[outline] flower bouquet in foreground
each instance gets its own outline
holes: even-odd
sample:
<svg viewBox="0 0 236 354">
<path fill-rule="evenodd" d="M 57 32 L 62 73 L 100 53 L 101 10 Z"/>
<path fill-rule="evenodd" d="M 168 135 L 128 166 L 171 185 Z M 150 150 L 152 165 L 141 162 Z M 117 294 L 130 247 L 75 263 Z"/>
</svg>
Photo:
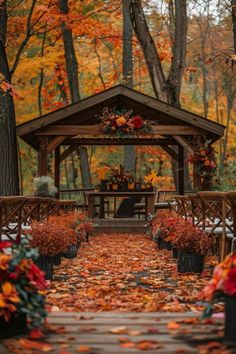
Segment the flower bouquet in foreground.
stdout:
<svg viewBox="0 0 236 354">
<path fill-rule="evenodd" d="M 45 289 L 46 285 L 43 272 L 35 265 L 33 259 L 37 257 L 37 252 L 28 246 L 27 240 L 22 240 L 21 244 L 15 244 L 13 245 L 9 242 L 0 242 L 0 327 L 0 337 L 4 337 L 14 335 L 27 329 L 27 325 L 32 328 L 37 328 L 43 323 L 46 316 L 45 305 L 45 299 L 41 292 Z"/>
<path fill-rule="evenodd" d="M 224 261 L 217 265 L 214 270 L 213 276 L 207 286 L 203 289 L 202 294 L 202 298 L 209 303 L 208 304 L 204 312 L 205 317 L 206 316 L 212 315 L 213 305 L 218 302 L 222 300 L 225 304 L 225 340 L 227 341 L 236 343 L 236 253 L 227 256 Z"/>
</svg>

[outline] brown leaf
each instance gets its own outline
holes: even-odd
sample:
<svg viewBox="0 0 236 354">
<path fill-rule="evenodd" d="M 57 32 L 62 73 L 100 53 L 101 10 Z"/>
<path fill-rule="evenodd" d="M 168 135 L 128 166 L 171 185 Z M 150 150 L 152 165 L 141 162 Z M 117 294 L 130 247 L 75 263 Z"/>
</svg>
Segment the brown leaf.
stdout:
<svg viewBox="0 0 236 354">
<path fill-rule="evenodd" d="M 120 346 L 123 348 L 135 348 L 135 343 L 131 342 L 123 342 L 125 343 L 121 343 Z"/>
<path fill-rule="evenodd" d="M 53 350 L 53 348 L 52 344 L 41 342 L 34 341 L 26 339 L 19 339 L 19 342 L 24 349 L 35 349 L 44 352 L 49 352 Z"/>
<path fill-rule="evenodd" d="M 167 328 L 172 330 L 175 329 L 179 329 L 180 328 L 180 324 L 176 322 L 169 322 L 167 326 Z"/>
<path fill-rule="evenodd" d="M 80 327 L 79 330 L 80 332 L 85 333 L 90 333 L 88 332 L 96 331 L 96 328 L 92 327 Z"/>
<path fill-rule="evenodd" d="M 117 334 L 127 334 L 128 332 L 128 331 L 127 327 L 123 326 L 119 326 L 121 327 L 116 327 L 109 330 L 110 333 Z"/>
<path fill-rule="evenodd" d="M 39 339 L 44 337 L 45 336 L 43 332 L 39 329 L 32 329 L 29 334 L 29 338 L 32 339 Z"/>
<path fill-rule="evenodd" d="M 92 350 L 91 346 L 85 345 L 81 345 L 76 348 L 76 352 L 81 353 L 88 353 Z"/>
<path fill-rule="evenodd" d="M 141 350 L 145 350 L 158 349 L 163 347 L 163 344 L 159 342 L 155 341 L 144 340 L 139 342 L 136 345 L 137 348 Z"/>
<path fill-rule="evenodd" d="M 147 330 L 148 333 L 152 334 L 156 334 L 160 332 L 158 328 L 156 327 L 149 327 Z"/>
</svg>

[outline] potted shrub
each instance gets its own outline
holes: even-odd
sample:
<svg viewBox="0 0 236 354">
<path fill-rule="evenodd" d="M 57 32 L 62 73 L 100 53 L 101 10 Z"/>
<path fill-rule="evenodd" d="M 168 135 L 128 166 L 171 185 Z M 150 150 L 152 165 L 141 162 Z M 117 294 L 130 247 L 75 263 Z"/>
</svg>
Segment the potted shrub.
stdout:
<svg viewBox="0 0 236 354">
<path fill-rule="evenodd" d="M 53 280 L 53 257 L 60 255 L 68 250 L 69 242 L 69 238 L 64 226 L 64 229 L 54 222 L 50 222 L 50 217 L 47 221 L 43 222 L 43 223 L 35 221 L 31 224 L 30 237 L 30 242 L 31 246 L 37 248 L 39 253 L 39 257 L 37 260 L 37 264 L 41 270 L 45 271 L 45 276 L 47 280 Z"/>
<path fill-rule="evenodd" d="M 76 257 L 77 256 L 78 244 L 78 240 L 76 228 L 76 212 L 69 212 L 67 213 L 63 212 L 59 214 L 61 215 L 51 216 L 48 221 L 52 225 L 54 225 L 55 229 L 60 229 L 60 233 L 64 233 L 63 240 L 63 242 L 65 247 L 63 252 L 61 252 L 61 255 L 66 258 L 71 259 Z"/>
<path fill-rule="evenodd" d="M 161 249 L 166 249 L 170 250 L 173 248 L 172 241 L 175 236 L 175 228 L 176 224 L 179 220 L 178 216 L 177 218 L 174 213 L 166 212 L 162 212 L 160 216 L 160 220 L 158 225 L 157 223 L 155 228 L 156 230 L 153 239 L 158 245 L 160 250 Z"/>
<path fill-rule="evenodd" d="M 176 223 L 175 228 L 175 236 L 172 241 L 173 245 L 178 251 L 178 260 L 177 267 L 179 272 L 188 272 L 201 273 L 204 268 L 204 261 L 206 254 L 212 243 L 211 237 L 195 226 L 190 221 L 179 218 L 179 222 Z"/>
<path fill-rule="evenodd" d="M 228 342 L 234 346 L 236 345 L 236 252 L 227 256 L 224 261 L 216 266 L 213 273 L 213 277 L 207 285 L 202 292 L 202 298 L 209 303 L 208 304 L 204 312 L 204 316 L 208 316 L 212 314 L 213 306 L 216 302 L 224 301 L 225 305 L 225 341 Z"/>
<path fill-rule="evenodd" d="M 46 284 L 43 272 L 37 267 L 33 260 L 37 257 L 37 250 L 28 247 L 27 240 L 24 239 L 20 244 L 12 244 L 9 242 L 0 242 L 0 321 L 0 338 L 12 336 L 26 331 L 28 326 L 31 328 L 37 328 L 43 323 L 46 316 L 44 296 L 40 292 L 45 289 Z"/>
</svg>

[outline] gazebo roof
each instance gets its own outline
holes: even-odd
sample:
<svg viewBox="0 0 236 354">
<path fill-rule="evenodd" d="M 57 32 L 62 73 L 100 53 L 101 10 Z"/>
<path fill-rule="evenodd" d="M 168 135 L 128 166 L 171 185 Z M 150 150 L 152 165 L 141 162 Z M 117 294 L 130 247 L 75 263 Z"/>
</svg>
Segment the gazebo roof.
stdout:
<svg viewBox="0 0 236 354">
<path fill-rule="evenodd" d="M 17 135 L 38 151 L 39 149 L 39 137 L 41 133 L 52 138 L 60 135 L 71 136 L 73 128 L 76 136 L 76 127 L 98 125 L 98 116 L 101 114 L 104 107 L 122 109 L 120 108 L 131 109 L 136 113 L 141 115 L 144 119 L 151 120 L 157 128 L 160 127 L 160 134 L 165 135 L 171 138 L 171 136 L 181 136 L 181 130 L 186 136 L 188 131 L 191 136 L 191 131 L 195 134 L 204 135 L 214 141 L 215 141 L 224 135 L 224 126 L 215 122 L 209 120 L 188 111 L 174 107 L 164 102 L 124 86 L 119 85 L 89 97 L 78 102 L 44 115 L 22 124 L 18 125 L 16 129 Z"/>
</svg>

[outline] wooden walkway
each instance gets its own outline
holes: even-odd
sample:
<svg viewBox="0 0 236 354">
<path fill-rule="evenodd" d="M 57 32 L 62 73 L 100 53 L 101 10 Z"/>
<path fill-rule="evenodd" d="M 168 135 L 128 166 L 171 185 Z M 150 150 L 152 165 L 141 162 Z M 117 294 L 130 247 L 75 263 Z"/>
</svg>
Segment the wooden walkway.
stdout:
<svg viewBox="0 0 236 354">
<path fill-rule="evenodd" d="M 125 233 L 144 233 L 146 229 L 146 226 L 149 222 L 143 219 L 133 218 L 108 218 L 106 219 L 95 219 L 94 222 L 95 224 L 94 229 L 94 233 L 110 233 L 108 232 L 116 233 L 120 233 L 118 232 Z"/>
<path fill-rule="evenodd" d="M 199 345 L 205 345 L 210 342 L 221 341 L 223 334 L 223 319 L 217 319 L 198 322 L 196 313 L 114 313 L 108 312 L 92 313 L 84 312 L 80 313 L 60 312 L 55 312 L 49 315 L 49 324 L 56 330 L 42 341 L 52 344 L 52 353 L 66 352 L 71 353 L 86 352 L 92 354 L 101 354 L 103 353 L 116 354 L 124 353 L 139 354 L 144 350 L 150 354 L 159 353 L 163 354 L 172 353 L 200 353 Z M 0 341 L 0 353 L 5 354 L 10 353 Z M 236 353 L 236 347 L 226 353 Z"/>
</svg>

